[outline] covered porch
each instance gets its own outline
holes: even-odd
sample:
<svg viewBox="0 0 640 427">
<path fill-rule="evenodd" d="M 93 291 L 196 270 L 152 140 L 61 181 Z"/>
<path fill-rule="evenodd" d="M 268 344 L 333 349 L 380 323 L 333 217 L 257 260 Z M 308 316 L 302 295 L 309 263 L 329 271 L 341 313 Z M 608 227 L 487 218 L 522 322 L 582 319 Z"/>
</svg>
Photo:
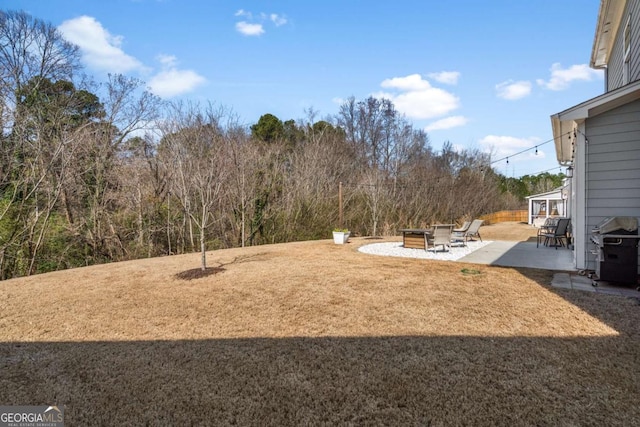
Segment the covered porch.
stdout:
<svg viewBox="0 0 640 427">
<path fill-rule="evenodd" d="M 565 185 L 549 192 L 533 195 L 526 197 L 528 201 L 528 224 L 539 227 L 543 224 L 548 217 L 564 217 L 568 216 L 567 202 L 568 196 L 568 192 Z"/>
</svg>

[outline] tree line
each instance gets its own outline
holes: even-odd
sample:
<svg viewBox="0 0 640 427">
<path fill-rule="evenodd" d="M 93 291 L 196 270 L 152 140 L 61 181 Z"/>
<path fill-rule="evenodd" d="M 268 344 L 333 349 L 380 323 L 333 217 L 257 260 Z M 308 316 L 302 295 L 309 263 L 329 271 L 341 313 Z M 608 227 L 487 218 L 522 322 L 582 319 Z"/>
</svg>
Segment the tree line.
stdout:
<svg viewBox="0 0 640 427">
<path fill-rule="evenodd" d="M 240 246 L 328 238 L 333 227 L 346 227 L 359 236 L 394 234 L 398 228 L 466 220 L 489 212 L 522 206 L 522 186 L 494 172 L 488 154 L 475 150 L 455 150 L 448 141 L 440 151 L 433 150 L 426 132 L 414 128 L 387 99 L 346 100 L 335 115 L 317 119 L 317 113 L 309 109 L 303 119 L 282 121 L 270 113 L 248 127 L 231 110 L 211 103 L 165 102 L 146 90 L 144 82 L 122 75 L 110 75 L 106 81 L 97 83 L 82 73 L 78 48 L 65 40 L 53 25 L 22 12 L 0 11 L 0 200 L 0 279 L 106 262 L 200 251 L 204 268 L 207 250 Z M 544 192 L 557 186 L 560 176 L 551 175 L 522 184 Z M 338 187 L 343 185 L 344 224 L 339 224 Z"/>
</svg>

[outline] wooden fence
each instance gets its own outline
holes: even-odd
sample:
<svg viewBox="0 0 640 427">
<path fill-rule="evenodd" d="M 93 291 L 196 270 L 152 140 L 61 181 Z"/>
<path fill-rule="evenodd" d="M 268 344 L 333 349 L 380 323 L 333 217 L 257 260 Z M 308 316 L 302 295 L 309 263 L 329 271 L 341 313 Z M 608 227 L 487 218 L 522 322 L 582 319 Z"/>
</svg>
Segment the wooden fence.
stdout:
<svg viewBox="0 0 640 427">
<path fill-rule="evenodd" d="M 528 222 L 528 210 L 505 210 L 503 211 L 496 212 L 482 216 L 479 218 L 485 221 L 484 225 L 501 222 Z"/>
</svg>

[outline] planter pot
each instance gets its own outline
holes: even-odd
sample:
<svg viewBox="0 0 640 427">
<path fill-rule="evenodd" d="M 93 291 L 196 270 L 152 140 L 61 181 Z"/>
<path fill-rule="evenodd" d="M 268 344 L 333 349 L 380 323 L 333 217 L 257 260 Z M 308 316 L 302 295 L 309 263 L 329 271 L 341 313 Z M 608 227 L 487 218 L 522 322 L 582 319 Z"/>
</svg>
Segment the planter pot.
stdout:
<svg viewBox="0 0 640 427">
<path fill-rule="evenodd" d="M 333 237 L 335 245 L 336 244 L 343 244 L 347 242 L 350 234 L 350 232 L 333 232 Z"/>
</svg>

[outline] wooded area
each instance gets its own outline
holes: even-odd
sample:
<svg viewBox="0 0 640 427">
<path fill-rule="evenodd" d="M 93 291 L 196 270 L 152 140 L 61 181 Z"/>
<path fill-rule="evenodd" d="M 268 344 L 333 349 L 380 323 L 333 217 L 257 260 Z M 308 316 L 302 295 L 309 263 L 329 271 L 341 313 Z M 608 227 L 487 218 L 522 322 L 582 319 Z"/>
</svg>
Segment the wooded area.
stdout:
<svg viewBox="0 0 640 427">
<path fill-rule="evenodd" d="M 418 227 L 437 222 L 458 222 L 498 210 L 522 208 L 524 195 L 548 191 L 558 186 L 562 176 L 546 174 L 538 177 L 506 178 L 493 171 L 489 154 L 474 150 L 455 150 L 448 141 L 440 151 L 433 151 L 427 133 L 412 126 L 388 100 L 372 98 L 344 101 L 336 115 L 317 120 L 315 111 L 307 111 L 304 119 L 283 121 L 268 113 L 251 126 L 241 123 L 231 109 L 210 103 L 165 102 L 146 90 L 144 82 L 122 75 L 111 75 L 105 82 L 95 82 L 82 73 L 78 48 L 64 40 L 55 27 L 23 12 L 0 12 L 0 127 L 0 279 L 98 263 L 189 252 L 201 250 L 205 266 L 205 250 L 248 245 L 329 238 L 331 229 L 341 225 L 360 235 L 395 234 L 398 228 Z M 338 183 L 343 182 L 344 225 L 338 222 Z"/>
</svg>

